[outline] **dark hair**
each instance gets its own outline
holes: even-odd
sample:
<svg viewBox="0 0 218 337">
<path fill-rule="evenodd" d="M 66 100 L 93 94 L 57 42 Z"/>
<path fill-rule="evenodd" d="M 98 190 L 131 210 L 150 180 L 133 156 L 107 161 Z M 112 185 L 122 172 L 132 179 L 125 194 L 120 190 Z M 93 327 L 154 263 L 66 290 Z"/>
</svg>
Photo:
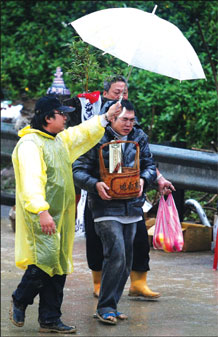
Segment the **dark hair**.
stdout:
<svg viewBox="0 0 218 337">
<path fill-rule="evenodd" d="M 135 109 L 132 103 L 128 100 L 121 100 L 121 104 L 123 108 L 124 106 L 126 109 L 127 110 L 131 111 L 131 110 L 135 111 Z"/>
<path fill-rule="evenodd" d="M 47 123 L 45 119 L 46 117 L 51 118 L 51 117 L 55 117 L 55 115 L 54 111 L 56 110 L 61 112 L 65 114 L 72 112 L 76 109 L 75 108 L 62 105 L 61 101 L 58 98 L 55 94 L 51 94 L 42 97 L 36 102 L 34 110 L 35 114 L 31 121 L 30 125 L 34 128 L 39 129 L 43 126 L 47 126 Z"/>
<path fill-rule="evenodd" d="M 128 84 L 124 76 L 120 75 L 113 75 L 115 76 L 111 76 L 107 78 L 104 82 L 104 89 L 107 93 L 108 92 L 112 84 L 118 82 L 124 82 L 126 85 L 128 89 Z"/>
<path fill-rule="evenodd" d="M 42 113 L 38 114 L 35 114 L 32 119 L 30 123 L 30 126 L 35 129 L 41 129 L 43 125 L 46 126 L 47 126 L 47 123 L 45 119 L 46 117 L 51 118 L 51 117 L 55 117 L 55 115 L 54 111 L 51 111 Z"/>
<path fill-rule="evenodd" d="M 125 110 L 133 111 L 131 110 L 135 111 L 135 109 L 132 103 L 128 100 L 126 100 L 122 99 L 121 102 L 122 107 L 124 107 L 127 109 Z M 117 102 L 119 101 L 117 100 L 112 100 L 114 101 L 109 101 L 107 107 L 105 109 L 104 113 L 106 113 L 109 109 L 111 106 Z"/>
</svg>

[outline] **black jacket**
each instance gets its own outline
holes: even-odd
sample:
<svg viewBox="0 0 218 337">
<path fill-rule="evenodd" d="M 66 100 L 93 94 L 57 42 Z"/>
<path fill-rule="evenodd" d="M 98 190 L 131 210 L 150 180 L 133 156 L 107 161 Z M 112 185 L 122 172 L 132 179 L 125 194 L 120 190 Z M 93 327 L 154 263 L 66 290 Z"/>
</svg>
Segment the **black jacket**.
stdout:
<svg viewBox="0 0 218 337">
<path fill-rule="evenodd" d="M 119 199 L 107 200 L 102 200 L 99 196 L 96 189 L 96 183 L 100 181 L 99 162 L 99 149 L 101 145 L 114 139 L 109 127 L 107 127 L 104 136 L 98 144 L 84 155 L 74 162 L 73 167 L 74 182 L 77 187 L 88 191 L 88 202 L 94 218 L 111 215 L 116 216 L 136 216 L 143 215 L 142 207 L 145 201 L 145 196 L 144 192 L 141 197 L 123 200 Z M 150 152 L 146 134 L 140 129 L 134 128 L 128 136 L 128 140 L 130 140 L 138 142 L 140 147 L 140 177 L 144 178 L 145 184 L 144 183 L 145 188 L 156 179 L 156 167 L 151 153 Z M 135 145 L 129 143 L 125 145 L 125 149 L 123 155 L 123 165 L 127 167 L 133 166 L 136 152 Z M 109 148 L 107 145 L 103 151 L 103 156 L 106 167 L 109 167 Z"/>
</svg>

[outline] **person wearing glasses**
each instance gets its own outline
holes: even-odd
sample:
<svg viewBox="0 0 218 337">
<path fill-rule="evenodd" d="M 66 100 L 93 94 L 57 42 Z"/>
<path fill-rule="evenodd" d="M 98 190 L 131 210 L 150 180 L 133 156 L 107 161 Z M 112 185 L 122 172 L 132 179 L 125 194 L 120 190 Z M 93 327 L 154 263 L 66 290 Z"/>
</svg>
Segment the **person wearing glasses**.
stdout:
<svg viewBox="0 0 218 337">
<path fill-rule="evenodd" d="M 107 127 L 104 135 L 98 144 L 85 154 L 78 158 L 73 165 L 73 173 L 75 184 L 82 189 L 87 190 L 88 194 L 88 203 L 94 222 L 95 230 L 101 241 L 103 249 L 103 259 L 101 284 L 96 313 L 97 318 L 102 322 L 109 324 L 116 324 L 118 319 L 124 320 L 128 318 L 124 313 L 120 312 L 117 307 L 125 285 L 131 271 L 133 259 L 133 244 L 138 222 L 143 219 L 143 211 L 142 207 L 145 201 L 145 192 L 147 187 L 156 180 L 156 167 L 152 155 L 149 150 L 148 139 L 147 135 L 140 129 L 134 127 L 135 121 L 135 113 L 134 108 L 131 102 L 127 100 L 122 100 L 121 103 L 123 110 L 119 117 L 115 117 Z M 136 141 L 140 149 L 140 161 L 139 165 L 140 169 L 140 190 L 137 197 L 127 199 L 114 199 L 108 194 L 109 186 L 100 178 L 99 155 L 99 150 L 100 146 L 113 140 Z M 136 146 L 132 143 L 123 143 L 121 159 L 122 166 L 127 167 L 133 167 L 136 151 Z M 109 151 L 107 146 L 103 153 L 105 167 L 109 167 Z"/>
<path fill-rule="evenodd" d="M 89 118 L 94 115 L 103 113 L 106 111 L 112 100 L 118 100 L 123 93 L 123 99 L 128 99 L 128 84 L 125 78 L 121 75 L 117 75 L 107 78 L 104 82 L 104 89 L 101 96 L 99 90 L 92 93 L 80 94 L 64 101 L 66 105 L 75 107 L 75 111 L 69 114 L 70 119 L 68 125 L 76 125 Z M 147 283 L 147 273 L 150 269 L 149 264 L 150 259 L 149 252 L 150 250 L 147 231 L 144 218 L 137 223 L 137 229 L 133 249 L 133 261 L 132 270 L 130 274 L 130 278 L 131 282 L 129 292 L 129 296 L 139 296 L 149 300 L 160 297 L 160 293 L 150 289 Z M 84 220 L 86 239 L 86 253 L 88 265 L 92 272 L 93 286 L 93 296 L 98 298 L 100 290 L 102 274 L 103 252 L 101 242 L 94 229 L 94 224 L 90 210 L 86 202 L 84 214 Z M 165 179 L 156 167 L 158 191 L 162 194 L 167 194 L 175 190 L 175 189 L 171 182 Z M 135 126 L 139 128 L 138 122 Z M 78 189 L 78 195 L 80 192 Z"/>
<path fill-rule="evenodd" d="M 97 144 L 104 134 L 106 125 L 122 111 L 119 103 L 111 106 L 107 113 L 101 116 L 97 116 L 77 126 L 65 129 L 68 114 L 75 109 L 64 106 L 55 96 L 46 96 L 36 101 L 35 112 L 30 125 L 19 131 L 20 138 L 12 154 L 12 159 L 15 173 L 16 187 L 16 222 L 15 255 L 16 266 L 25 271 L 20 283 L 13 293 L 10 311 L 10 319 L 14 325 L 20 327 L 24 326 L 26 308 L 33 303 L 35 297 L 39 294 L 39 302 L 38 319 L 40 326 L 40 332 L 71 333 L 76 332 L 76 327 L 65 325 L 61 320 L 61 306 L 63 298 L 63 291 L 67 273 L 72 273 L 73 269 L 72 253 L 75 227 L 75 198 L 74 185 L 72 177 L 72 163 L 80 156 Z"/>
</svg>

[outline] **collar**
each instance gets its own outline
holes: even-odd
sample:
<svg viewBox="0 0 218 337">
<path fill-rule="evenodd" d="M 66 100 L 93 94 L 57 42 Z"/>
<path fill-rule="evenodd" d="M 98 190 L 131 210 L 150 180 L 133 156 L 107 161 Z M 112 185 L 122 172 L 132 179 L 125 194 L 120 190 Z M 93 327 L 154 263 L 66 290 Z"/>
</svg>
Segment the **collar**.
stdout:
<svg viewBox="0 0 218 337">
<path fill-rule="evenodd" d="M 51 133 L 46 130 L 42 127 L 37 129 L 39 129 L 39 130 L 45 133 L 54 137 L 56 137 L 57 133 Z"/>
<path fill-rule="evenodd" d="M 128 136 L 127 134 L 127 136 L 123 136 L 118 133 L 114 130 L 113 130 L 111 126 L 109 125 L 107 128 L 109 132 L 115 140 L 127 140 Z"/>
</svg>

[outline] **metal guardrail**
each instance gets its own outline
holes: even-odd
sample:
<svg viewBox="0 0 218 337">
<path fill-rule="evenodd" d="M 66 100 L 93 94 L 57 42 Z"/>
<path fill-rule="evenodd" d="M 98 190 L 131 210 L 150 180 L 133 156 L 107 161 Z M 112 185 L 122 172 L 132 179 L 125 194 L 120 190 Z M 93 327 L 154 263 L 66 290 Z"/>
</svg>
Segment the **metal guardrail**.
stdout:
<svg viewBox="0 0 218 337">
<path fill-rule="evenodd" d="M 166 179 L 168 179 L 178 188 L 201 191 L 212 193 L 218 193 L 218 153 L 207 152 L 192 150 L 183 149 L 174 147 L 170 147 L 161 145 L 150 144 L 150 149 L 153 154 L 155 161 L 157 161 L 159 166 L 158 167 L 160 171 Z"/>
<path fill-rule="evenodd" d="M 14 206 L 15 204 L 15 194 L 8 194 L 10 193 L 1 192 L 1 205 Z"/>
<path fill-rule="evenodd" d="M 16 144 L 19 139 L 19 138 L 16 131 L 6 130 L 1 130 L 1 156 L 2 160 L 4 160 L 8 162 L 11 161 L 11 155 Z"/>
<path fill-rule="evenodd" d="M 207 152 L 192 150 L 153 144 L 150 144 L 150 149 L 153 154 L 155 161 L 158 162 L 158 168 L 165 178 L 170 180 L 174 185 L 177 188 L 207 192 L 212 193 L 218 193 L 218 153 Z M 16 132 L 1 130 L 1 156 L 3 160 L 11 160 L 11 153 L 19 138 Z"/>
</svg>

